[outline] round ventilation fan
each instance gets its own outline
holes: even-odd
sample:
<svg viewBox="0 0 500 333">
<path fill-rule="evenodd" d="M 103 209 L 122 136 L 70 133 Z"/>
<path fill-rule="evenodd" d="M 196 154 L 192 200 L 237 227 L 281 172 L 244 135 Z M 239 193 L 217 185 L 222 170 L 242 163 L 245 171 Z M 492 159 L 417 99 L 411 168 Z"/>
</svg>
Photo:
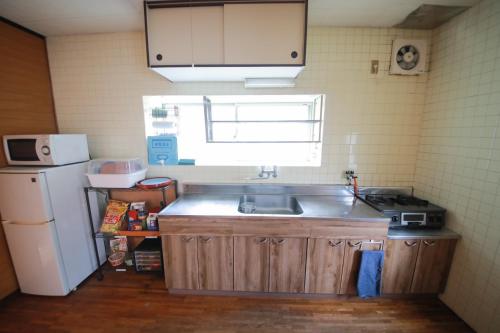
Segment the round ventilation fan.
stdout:
<svg viewBox="0 0 500 333">
<path fill-rule="evenodd" d="M 413 69 L 418 65 L 420 57 L 418 49 L 412 45 L 406 45 L 397 50 L 396 61 L 400 68 L 404 70 L 409 70 Z"/>
<path fill-rule="evenodd" d="M 425 72 L 427 51 L 427 40 L 399 39 L 393 40 L 393 44 L 390 69 L 390 74 L 407 75 L 417 75 Z"/>
</svg>

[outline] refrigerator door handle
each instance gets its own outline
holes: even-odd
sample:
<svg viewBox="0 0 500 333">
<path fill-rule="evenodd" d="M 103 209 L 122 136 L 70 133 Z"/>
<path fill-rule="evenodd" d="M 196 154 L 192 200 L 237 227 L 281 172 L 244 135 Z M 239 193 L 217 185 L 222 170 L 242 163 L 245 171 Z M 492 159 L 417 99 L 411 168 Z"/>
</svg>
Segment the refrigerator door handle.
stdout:
<svg viewBox="0 0 500 333">
<path fill-rule="evenodd" d="M 14 221 L 5 220 L 1 221 L 2 225 L 8 224 L 13 225 L 32 226 L 42 226 L 48 223 L 52 223 L 55 221 L 53 220 L 40 222 L 30 223 L 25 223 L 17 221 Z"/>
</svg>

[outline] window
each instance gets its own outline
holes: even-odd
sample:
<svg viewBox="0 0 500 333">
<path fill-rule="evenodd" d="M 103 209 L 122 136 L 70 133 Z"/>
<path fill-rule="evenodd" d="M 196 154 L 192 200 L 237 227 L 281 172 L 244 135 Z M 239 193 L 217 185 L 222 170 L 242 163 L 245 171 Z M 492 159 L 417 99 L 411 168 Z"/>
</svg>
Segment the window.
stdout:
<svg viewBox="0 0 500 333">
<path fill-rule="evenodd" d="M 175 136 L 177 140 L 178 159 L 195 160 L 195 165 L 245 165 L 252 166 L 267 165 L 290 166 L 320 166 L 321 159 L 324 95 L 235 95 L 231 96 L 144 96 L 144 103 L 146 130 L 146 136 L 166 135 Z"/>
</svg>

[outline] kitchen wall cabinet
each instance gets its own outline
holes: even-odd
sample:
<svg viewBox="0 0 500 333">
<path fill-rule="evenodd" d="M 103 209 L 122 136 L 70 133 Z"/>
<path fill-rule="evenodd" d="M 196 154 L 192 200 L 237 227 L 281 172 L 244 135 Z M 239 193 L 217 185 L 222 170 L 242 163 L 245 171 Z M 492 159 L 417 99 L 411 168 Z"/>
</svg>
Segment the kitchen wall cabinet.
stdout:
<svg viewBox="0 0 500 333">
<path fill-rule="evenodd" d="M 224 4 L 224 56 L 226 64 L 278 64 L 282 65 L 286 64 L 293 65 L 303 64 L 305 57 L 304 43 L 305 35 L 305 5 L 301 3 L 255 3 L 251 4 Z"/>
<path fill-rule="evenodd" d="M 190 7 L 160 8 L 149 11 L 147 30 L 149 54 L 149 64 L 156 66 L 190 66 L 194 64 L 204 65 L 211 64 L 224 64 L 223 33 L 223 6 L 208 6 L 206 7 Z"/>
<path fill-rule="evenodd" d="M 270 238 L 270 251 L 269 292 L 289 292 L 291 293 L 304 292 L 306 260 L 307 238 Z"/>
<path fill-rule="evenodd" d="M 198 254 L 197 238 L 194 236 L 170 235 L 166 236 L 162 236 L 162 245 L 164 257 L 166 286 L 169 288 L 174 289 L 199 289 L 198 272 L 198 261 L 197 252 Z"/>
<path fill-rule="evenodd" d="M 305 65 L 305 53 L 307 23 L 307 0 L 302 1 L 271 3 L 262 2 L 238 3 L 227 1 L 204 2 L 203 6 L 188 6 L 187 2 L 180 2 L 159 3 L 155 1 L 145 1 L 145 23 L 148 66 L 154 71 L 174 82 L 211 81 L 243 81 L 247 78 L 296 78 Z"/>
<path fill-rule="evenodd" d="M 405 293 L 420 294 L 435 294 L 443 292 L 445 287 L 452 258 L 456 242 L 455 239 L 410 239 L 406 240 L 389 240 L 386 247 L 382 289 L 384 294 L 401 294 Z"/>
<path fill-rule="evenodd" d="M 233 237 L 229 236 L 198 236 L 198 272 L 199 288 L 202 290 L 233 290 Z"/>
<path fill-rule="evenodd" d="M 265 292 L 269 291 L 269 272 L 270 246 L 268 237 L 248 236 L 234 236 L 234 289 L 238 291 L 242 291 Z"/>
<path fill-rule="evenodd" d="M 342 278 L 340 290 L 340 294 L 346 294 L 353 295 L 357 294 L 357 280 L 361 258 L 361 252 L 364 250 L 382 250 L 384 241 L 382 240 L 348 240 L 345 249 L 344 259 L 342 271 Z"/>
<path fill-rule="evenodd" d="M 310 238 L 308 242 L 306 278 L 305 293 L 324 293 L 337 294 L 340 292 L 340 288 L 343 260 L 346 241 L 337 239 L 318 239 Z"/>
<path fill-rule="evenodd" d="M 395 294 L 408 293 L 410 290 L 420 242 L 419 240 L 387 240 L 384 262 L 383 279 L 382 292 L 386 294 Z"/>
<path fill-rule="evenodd" d="M 440 293 L 444 291 L 454 251 L 456 243 L 456 240 L 445 239 L 437 240 L 427 239 L 429 240 L 421 240 L 420 243 L 411 289 L 411 293 L 425 293 L 429 294 Z"/>
</svg>

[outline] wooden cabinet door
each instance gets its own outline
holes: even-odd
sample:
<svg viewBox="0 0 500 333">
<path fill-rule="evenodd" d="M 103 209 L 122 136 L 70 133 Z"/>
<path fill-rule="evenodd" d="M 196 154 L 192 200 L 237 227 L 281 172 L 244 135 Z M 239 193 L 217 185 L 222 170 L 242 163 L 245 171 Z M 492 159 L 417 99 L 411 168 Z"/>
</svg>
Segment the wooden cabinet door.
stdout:
<svg viewBox="0 0 500 333">
<path fill-rule="evenodd" d="M 233 65 L 238 64 L 302 64 L 304 59 L 305 17 L 305 3 L 258 4 L 224 4 L 224 55 L 225 63 Z"/>
<path fill-rule="evenodd" d="M 340 286 L 345 245 L 346 241 L 335 239 L 317 239 L 309 238 L 308 243 L 306 277 L 306 282 L 305 291 L 308 293 L 328 293 L 337 294 L 340 290 Z"/>
<path fill-rule="evenodd" d="M 177 7 L 175 8 L 165 8 L 149 9 L 147 17 L 148 50 L 149 56 L 149 62 L 151 66 L 160 65 L 191 65 L 193 52 L 192 42 L 191 21 L 191 7 Z"/>
<path fill-rule="evenodd" d="M 269 292 L 288 292 L 293 293 L 300 292 L 304 292 L 307 242 L 307 238 L 271 238 L 270 251 L 270 271 Z"/>
<path fill-rule="evenodd" d="M 243 291 L 266 292 L 269 290 L 269 257 L 270 255 L 269 238 L 264 237 L 244 236 L 236 236 L 234 239 L 234 289 L 238 291 Z"/>
<path fill-rule="evenodd" d="M 384 294 L 396 294 L 409 293 L 415 268 L 420 241 L 418 240 L 389 240 L 386 245 L 383 271 L 382 278 L 382 290 Z"/>
<path fill-rule="evenodd" d="M 451 240 L 443 239 L 441 240 L 422 240 L 420 245 L 411 288 L 411 293 L 440 293 L 444 291 L 454 250 L 456 244 L 456 240 Z"/>
<path fill-rule="evenodd" d="M 201 290 L 233 290 L 233 236 L 198 236 L 198 256 L 199 284 Z"/>
<path fill-rule="evenodd" d="M 342 269 L 342 276 L 340 294 L 348 294 L 353 295 L 357 294 L 357 281 L 360 263 L 361 263 L 361 251 L 366 250 L 379 250 L 383 249 L 383 240 L 348 240 L 345 248 L 344 261 Z"/>
<path fill-rule="evenodd" d="M 198 289 L 198 271 L 197 248 L 197 241 L 195 236 L 162 236 L 164 261 L 166 266 L 165 273 L 165 277 L 167 288 L 172 289 Z"/>
</svg>

